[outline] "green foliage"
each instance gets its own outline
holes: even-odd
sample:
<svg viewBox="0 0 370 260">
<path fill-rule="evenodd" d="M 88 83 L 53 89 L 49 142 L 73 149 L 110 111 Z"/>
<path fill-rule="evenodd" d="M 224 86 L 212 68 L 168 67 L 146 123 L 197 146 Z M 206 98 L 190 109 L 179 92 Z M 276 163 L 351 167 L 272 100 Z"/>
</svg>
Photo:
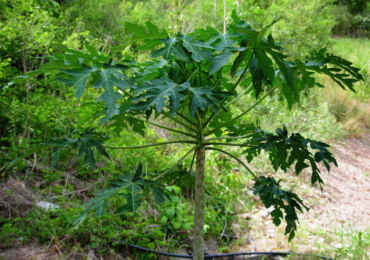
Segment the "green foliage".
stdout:
<svg viewBox="0 0 370 260">
<path fill-rule="evenodd" d="M 332 13 L 332 6 L 330 1 L 322 1 L 318 0 L 310 1 L 299 0 L 293 2 L 289 0 L 279 0 L 275 1 L 267 0 L 247 0 L 241 2 L 241 15 L 247 20 L 251 22 L 254 27 L 261 28 L 277 17 L 282 17 L 282 19 L 272 27 L 269 30 L 290 55 L 297 57 L 303 57 L 308 54 L 313 50 L 327 45 L 331 33 L 331 29 L 335 23 L 335 19 Z"/>
<path fill-rule="evenodd" d="M 336 234 L 339 238 L 340 246 L 334 246 L 332 249 L 334 252 L 336 258 L 357 259 L 368 259 L 368 250 L 370 246 L 370 234 L 369 230 L 360 231 L 356 230 L 351 226 L 349 226 L 347 231 L 337 231 Z"/>
<path fill-rule="evenodd" d="M 94 75 L 94 88 L 102 88 L 104 91 L 97 100 L 106 102 L 105 103 L 107 118 L 105 120 L 110 118 L 118 112 L 115 104 L 117 100 L 121 98 L 121 94 L 113 88 L 117 87 L 121 90 L 126 90 L 130 85 L 121 73 L 122 70 L 125 70 L 126 66 L 118 66 L 108 60 L 108 58 L 95 52 L 91 47 L 87 46 L 89 53 L 87 54 L 73 50 L 67 50 L 64 55 L 55 55 L 50 57 L 50 61 L 39 69 L 36 73 L 42 73 L 59 69 L 61 73 L 59 80 L 67 84 L 67 85 L 76 87 L 76 96 L 78 100 L 84 91 L 86 83 L 90 76 Z M 34 74 L 30 72 L 30 76 Z"/>
<path fill-rule="evenodd" d="M 280 188 L 280 181 L 277 182 L 274 178 L 262 176 L 255 180 L 254 189 L 254 194 L 258 194 L 267 209 L 273 205 L 274 209 L 271 213 L 272 218 L 275 225 L 277 226 L 281 224 L 281 219 L 285 219 L 287 224 L 285 234 L 289 234 L 289 240 L 294 238 L 297 227 L 298 218 L 297 211 L 303 212 L 302 208 L 309 210 L 303 203 L 301 199 L 296 194 L 291 191 L 286 191 Z M 283 211 L 285 212 L 285 216 L 283 215 Z"/>
<path fill-rule="evenodd" d="M 289 136 L 286 128 L 276 130 L 276 135 L 269 133 L 257 128 L 255 132 L 250 135 L 250 139 L 243 145 L 252 147 L 246 150 L 247 155 L 247 159 L 249 162 L 253 160 L 253 158 L 263 150 L 267 151 L 269 155 L 269 158 L 275 170 L 281 169 L 285 172 L 289 169 L 291 165 L 295 164 L 295 171 L 297 175 L 304 169 L 311 166 L 312 172 L 312 176 L 311 180 L 312 184 L 318 183 L 323 185 L 323 181 L 320 177 L 320 171 L 316 163 L 322 162 L 328 171 L 330 171 L 330 163 L 338 166 L 335 159 L 328 149 L 329 145 L 302 137 L 299 133 L 294 133 Z M 313 155 L 310 150 L 318 150 Z"/>
<path fill-rule="evenodd" d="M 354 1 L 336 1 L 336 4 L 333 8 L 333 13 L 336 19 L 336 23 L 333 29 L 333 33 L 337 35 L 344 35 L 352 37 L 369 37 L 370 24 L 369 13 L 370 15 L 369 2 L 362 0 L 358 0 Z"/>
<path fill-rule="evenodd" d="M 184 100 L 185 96 L 181 93 L 187 90 L 188 84 L 184 83 L 184 84 L 179 85 L 174 82 L 170 81 L 158 80 L 154 80 L 149 82 L 136 90 L 136 97 L 131 101 L 135 104 L 130 109 L 138 111 L 146 111 L 155 108 L 158 113 L 161 113 L 166 105 L 166 101 L 169 100 L 169 109 L 172 116 L 176 114 L 180 106 L 180 102 Z"/>
<path fill-rule="evenodd" d="M 71 248 L 73 251 L 88 248 L 93 250 L 101 255 L 113 255 L 122 251 L 122 246 L 113 241 L 119 236 L 126 238 L 128 242 L 135 243 L 153 248 L 157 245 L 162 246 L 174 246 L 174 241 L 161 241 L 166 234 L 158 227 L 147 227 L 155 221 L 152 217 L 136 215 L 127 215 L 123 218 L 117 215 L 107 214 L 99 218 L 92 217 L 80 225 L 78 229 L 74 228 L 73 221 L 76 215 L 80 213 L 80 209 L 67 207 L 58 210 L 45 212 L 33 207 L 28 216 L 20 218 L 5 219 L 1 219 L 2 228 L 0 232 L 1 244 L 2 247 L 7 247 L 18 243 L 19 237 L 21 237 L 24 243 L 34 242 L 43 243 L 49 243 L 52 239 L 56 239 L 62 248 Z M 128 228 L 135 224 L 135 230 Z M 138 255 L 137 258 L 147 257 Z"/>
<path fill-rule="evenodd" d="M 95 218 L 105 215 L 109 200 L 118 196 L 122 197 L 126 199 L 126 204 L 117 209 L 117 213 L 121 214 L 125 212 L 133 212 L 137 210 L 141 203 L 144 196 L 145 196 L 144 189 L 149 189 L 154 196 L 157 203 L 160 204 L 166 199 L 170 199 L 163 185 L 156 182 L 143 179 L 142 165 L 140 164 L 133 175 L 127 172 L 125 173 L 116 180 L 112 181 L 107 188 L 97 194 L 95 198 L 89 201 L 84 204 L 85 209 L 76 220 L 75 223 L 77 225 L 81 224 L 85 219 L 89 213 L 94 213 Z"/>
<path fill-rule="evenodd" d="M 92 168 L 96 168 L 95 150 L 109 159 L 111 158 L 102 145 L 105 139 L 107 139 L 103 134 L 95 132 L 94 129 L 87 128 L 83 132 L 78 139 L 71 139 L 66 137 L 64 138 L 54 138 L 50 141 L 42 144 L 55 147 L 54 148 L 52 163 L 52 167 L 54 167 L 59 159 L 60 154 L 62 150 L 69 146 L 75 149 L 79 147 L 79 157 L 84 157 L 84 161 Z"/>
<path fill-rule="evenodd" d="M 350 59 L 353 63 L 353 64 L 361 69 L 360 71 L 364 78 L 364 82 L 359 82 L 356 93 L 350 93 L 352 94 L 361 101 L 365 101 L 369 98 L 370 94 L 370 88 L 368 87 L 370 83 L 370 66 L 369 61 L 364 53 L 370 52 L 369 39 L 365 38 L 361 39 L 341 38 L 337 38 L 332 40 L 331 50 L 334 54 L 342 56 L 347 59 Z"/>
<path fill-rule="evenodd" d="M 164 202 L 161 210 L 160 223 L 173 234 L 180 231 L 185 232 L 189 232 L 193 226 L 193 218 L 192 214 L 188 210 L 189 205 L 185 202 L 181 202 L 178 196 L 179 192 L 178 189 L 176 193 L 176 186 L 172 186 L 170 190 L 175 190 L 176 196 L 171 196 L 171 200 L 168 200 Z"/>
</svg>

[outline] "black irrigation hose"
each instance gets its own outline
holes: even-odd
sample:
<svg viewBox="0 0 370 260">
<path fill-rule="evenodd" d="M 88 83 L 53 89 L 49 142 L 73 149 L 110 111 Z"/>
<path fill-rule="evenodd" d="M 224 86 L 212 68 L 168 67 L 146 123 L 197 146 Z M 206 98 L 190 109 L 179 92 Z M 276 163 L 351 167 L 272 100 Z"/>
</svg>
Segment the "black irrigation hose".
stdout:
<svg viewBox="0 0 370 260">
<path fill-rule="evenodd" d="M 306 254 L 290 252 L 241 252 L 237 253 L 230 253 L 211 255 L 205 255 L 204 258 L 214 258 L 231 256 L 252 255 L 256 255 L 275 256 L 286 256 L 291 255 L 316 257 L 322 259 L 332 260 L 334 259 L 324 256 L 322 256 Z M 186 255 L 176 254 L 164 252 L 157 251 L 147 248 L 132 244 L 124 242 L 124 241 L 118 239 L 114 239 L 118 242 L 119 242 L 124 245 L 149 253 L 153 253 L 159 255 L 182 258 L 192 258 L 192 255 Z"/>
</svg>

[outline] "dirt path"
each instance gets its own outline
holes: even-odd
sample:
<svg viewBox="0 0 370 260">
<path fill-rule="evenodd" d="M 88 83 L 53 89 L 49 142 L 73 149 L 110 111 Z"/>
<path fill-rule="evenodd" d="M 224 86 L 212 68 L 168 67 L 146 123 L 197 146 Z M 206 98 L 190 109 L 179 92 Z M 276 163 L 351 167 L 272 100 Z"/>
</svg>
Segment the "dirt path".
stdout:
<svg viewBox="0 0 370 260">
<path fill-rule="evenodd" d="M 339 167 L 333 167 L 329 174 L 322 174 L 325 185 L 322 192 L 319 188 L 313 188 L 309 183 L 309 178 L 301 178 L 298 185 L 293 190 L 298 193 L 310 210 L 299 216 L 300 221 L 297 233 L 293 241 L 289 244 L 284 234 L 285 226 L 275 227 L 269 214 L 262 206 L 254 212 L 241 214 L 244 218 L 246 215 L 253 220 L 250 221 L 251 228 L 248 232 L 247 243 L 237 249 L 241 251 L 246 251 L 293 250 L 299 252 L 303 252 L 318 251 L 327 249 L 331 252 L 331 249 L 343 246 L 338 236 L 341 232 L 345 232 L 351 229 L 359 231 L 369 230 L 370 226 L 370 134 L 360 138 L 349 138 L 345 142 L 334 145 L 333 151 Z"/>
<path fill-rule="evenodd" d="M 359 229 L 363 230 L 370 227 L 370 140 L 370 134 L 360 139 L 354 138 L 347 139 L 345 144 L 336 145 L 334 150 L 335 156 L 338 162 L 338 168 L 334 168 L 330 174 L 326 175 L 325 182 L 326 184 L 323 196 L 329 200 L 329 203 L 325 203 L 327 208 L 324 210 L 317 206 L 314 210 L 321 214 L 329 219 L 333 219 L 342 223 L 350 221 L 355 226 Z"/>
</svg>

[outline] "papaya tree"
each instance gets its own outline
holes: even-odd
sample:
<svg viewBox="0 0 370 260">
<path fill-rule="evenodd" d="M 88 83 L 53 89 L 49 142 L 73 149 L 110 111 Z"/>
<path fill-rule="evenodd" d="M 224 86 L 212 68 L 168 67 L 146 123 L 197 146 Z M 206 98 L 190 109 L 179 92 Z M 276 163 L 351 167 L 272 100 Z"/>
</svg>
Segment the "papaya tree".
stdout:
<svg viewBox="0 0 370 260">
<path fill-rule="evenodd" d="M 281 188 L 279 180 L 254 173 L 247 164 L 263 151 L 267 153 L 274 169 L 286 171 L 294 166 L 297 176 L 305 169 L 310 170 L 312 184 L 323 184 L 318 164 L 322 163 L 329 172 L 331 165 L 338 166 L 326 143 L 305 138 L 298 133 L 289 133 L 285 127 L 278 128 L 273 134 L 262 130 L 258 124 L 244 121 L 245 116 L 270 95 L 279 95 L 285 99 L 290 109 L 299 100 L 301 92 L 316 86 L 323 87 L 316 81 L 315 74 L 326 74 L 342 88 L 354 91 L 354 83 L 362 79 L 358 69 L 353 67 L 349 61 L 328 53 L 322 48 L 303 61 L 288 57 L 281 45 L 266 33 L 276 20 L 261 30 L 255 30 L 246 22 L 240 19 L 234 12 L 226 33 L 222 33 L 211 27 L 198 29 L 186 35 L 180 33 L 172 34 L 158 28 L 149 22 L 144 26 L 126 23 L 126 31 L 132 34 L 132 42 L 138 50 L 151 55 L 149 61 L 125 60 L 117 63 L 86 45 L 87 52 L 67 50 L 63 53 L 50 56 L 48 62 L 35 72 L 28 73 L 28 77 L 52 71 L 58 71 L 60 81 L 76 89 L 76 99 L 80 98 L 87 87 L 93 87 L 99 94 L 98 100 L 104 103 L 105 112 L 101 122 L 109 128 L 126 127 L 144 135 L 146 127 L 154 126 L 168 131 L 179 138 L 170 141 L 131 147 L 117 147 L 104 145 L 105 137 L 91 129 L 87 129 L 77 138 L 54 139 L 35 148 L 54 146 L 53 164 L 57 160 L 61 150 L 71 146 L 79 149 L 79 153 L 91 167 L 95 165 L 95 151 L 109 158 L 108 149 L 136 149 L 169 144 L 186 144 L 192 146 L 180 160 L 192 155 L 191 169 L 195 166 L 194 207 L 193 259 L 204 259 L 204 236 L 205 170 L 207 151 L 212 150 L 224 154 L 237 161 L 254 180 L 254 193 L 259 196 L 266 208 L 273 207 L 271 214 L 275 225 L 280 225 L 282 221 L 286 222 L 286 232 L 290 240 L 294 237 L 298 221 L 297 213 L 308 209 L 295 192 Z M 82 221 L 91 211 L 97 216 L 104 214 L 110 198 L 121 194 L 122 189 L 129 189 L 130 193 L 124 193 L 126 204 L 121 207 L 118 212 L 137 210 L 146 191 L 151 191 L 157 201 L 161 202 L 168 197 L 162 183 L 143 177 L 140 165 L 134 175 L 127 172 L 85 205 L 85 210 L 78 221 Z M 236 100 L 245 100 L 246 95 L 252 96 L 254 101 L 238 108 L 234 105 Z M 237 156 L 226 147 L 233 147 L 242 152 L 243 157 Z"/>
</svg>

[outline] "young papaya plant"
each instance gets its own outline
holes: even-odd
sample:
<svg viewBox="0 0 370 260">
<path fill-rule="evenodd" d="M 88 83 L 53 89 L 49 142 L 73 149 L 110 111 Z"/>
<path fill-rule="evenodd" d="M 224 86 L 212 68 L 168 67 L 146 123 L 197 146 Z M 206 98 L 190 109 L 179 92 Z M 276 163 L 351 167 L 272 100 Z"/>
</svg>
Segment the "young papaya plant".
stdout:
<svg viewBox="0 0 370 260">
<path fill-rule="evenodd" d="M 302 91 L 316 86 L 323 87 L 316 81 L 315 74 L 325 74 L 336 82 L 342 88 L 354 91 L 354 83 L 362 79 L 358 69 L 345 59 L 327 53 L 325 49 L 319 50 L 303 61 L 288 57 L 282 48 L 267 31 L 277 20 L 261 30 L 255 30 L 233 12 L 231 22 L 226 32 L 222 33 L 211 27 L 198 29 L 186 35 L 180 33 L 170 34 L 148 22 L 145 26 L 126 23 L 126 31 L 132 34 L 132 42 L 139 50 L 151 53 L 151 58 L 145 62 L 127 60 L 117 63 L 87 46 L 87 52 L 72 50 L 50 56 L 48 62 L 35 72 L 28 73 L 27 77 L 55 70 L 59 72 L 59 80 L 76 89 L 76 99 L 80 98 L 87 87 L 92 86 L 100 95 L 97 99 L 105 104 L 105 115 L 100 122 L 112 128 L 129 127 L 135 132 L 144 134 L 147 126 L 154 126 L 168 131 L 179 138 L 170 141 L 131 147 L 104 146 L 104 138 L 90 129 L 74 140 L 68 138 L 39 145 L 36 149 L 55 145 L 55 161 L 61 149 L 71 146 L 79 147 L 80 153 L 92 167 L 95 163 L 95 151 L 109 158 L 108 149 L 137 149 L 168 144 L 186 144 L 192 146 L 180 160 L 192 155 L 191 170 L 195 160 L 194 209 L 193 259 L 204 259 L 204 220 L 206 151 L 211 150 L 222 153 L 237 161 L 254 180 L 254 193 L 259 196 L 266 207 L 274 207 L 271 213 L 275 225 L 280 225 L 283 219 L 287 224 L 285 233 L 292 239 L 297 228 L 298 219 L 297 212 L 307 208 L 294 192 L 281 188 L 280 180 L 255 174 L 247 164 L 263 150 L 267 152 L 274 169 L 286 171 L 293 165 L 297 175 L 307 168 L 312 171 L 311 183 L 323 184 L 318 164 L 322 163 L 329 172 L 331 166 L 337 164 L 327 144 L 305 138 L 298 133 L 289 133 L 284 127 L 277 129 L 275 133 L 266 132 L 257 125 L 243 123 L 243 118 L 270 95 L 280 95 L 285 98 L 290 109 L 298 101 Z M 134 210 L 138 207 L 142 192 L 150 189 L 159 202 L 168 197 L 162 185 L 156 181 L 143 179 L 140 166 L 134 175 L 126 174 L 88 203 L 80 221 L 92 211 L 97 216 L 104 214 L 108 198 L 117 195 L 125 197 L 127 202 L 120 210 Z M 255 103 L 247 103 L 238 114 L 234 101 L 250 94 L 255 98 Z M 239 148 L 246 159 L 237 156 L 225 148 L 230 146 Z"/>
</svg>

